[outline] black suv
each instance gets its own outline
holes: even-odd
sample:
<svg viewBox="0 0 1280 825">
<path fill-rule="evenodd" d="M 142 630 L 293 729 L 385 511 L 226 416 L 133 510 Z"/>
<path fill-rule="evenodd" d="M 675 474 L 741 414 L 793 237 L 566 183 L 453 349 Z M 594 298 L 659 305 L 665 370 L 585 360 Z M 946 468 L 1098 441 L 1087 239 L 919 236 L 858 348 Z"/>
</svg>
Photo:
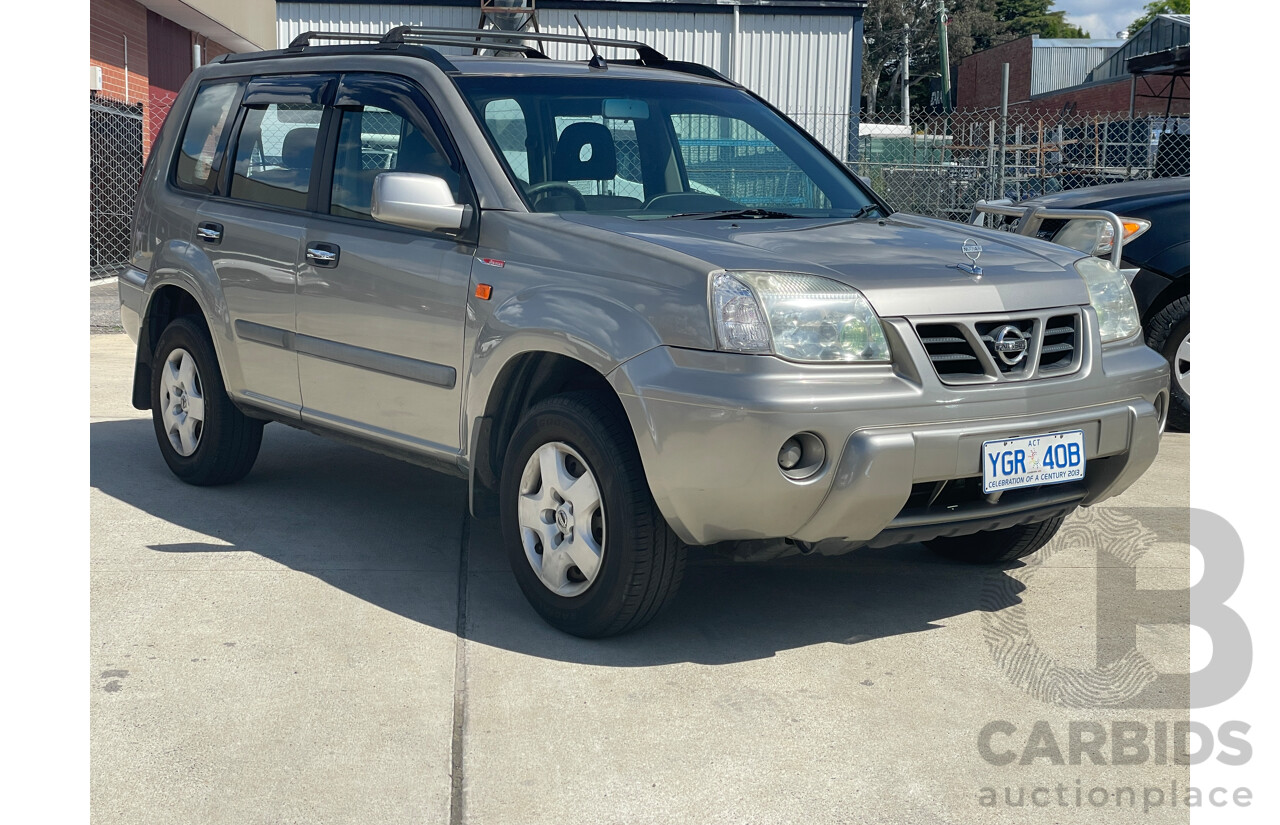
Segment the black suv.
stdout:
<svg viewBox="0 0 1280 825">
<path fill-rule="evenodd" d="M 1053 209 L 1094 209 L 1110 211 L 1121 217 L 1126 233 L 1122 250 L 1123 266 L 1132 273 L 1131 286 L 1141 315 L 1148 345 L 1165 356 L 1171 367 L 1171 401 L 1168 422 L 1172 428 L 1190 430 L 1190 248 L 1189 231 L 1190 177 L 1176 177 L 1103 185 L 1047 195 L 1022 202 L 1019 206 L 1038 205 Z M 1100 220 L 1045 220 L 1036 235 L 1098 256 L 1110 255 L 1114 232 Z"/>
</svg>

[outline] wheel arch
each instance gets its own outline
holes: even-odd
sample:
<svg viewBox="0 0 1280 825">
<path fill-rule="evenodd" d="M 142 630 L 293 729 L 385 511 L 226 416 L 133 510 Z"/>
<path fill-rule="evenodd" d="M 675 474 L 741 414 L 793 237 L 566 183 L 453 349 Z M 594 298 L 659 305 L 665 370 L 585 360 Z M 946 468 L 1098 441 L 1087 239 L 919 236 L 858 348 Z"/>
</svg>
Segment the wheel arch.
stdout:
<svg viewBox="0 0 1280 825">
<path fill-rule="evenodd" d="M 631 357 L 661 345 L 662 338 L 651 319 L 617 297 L 595 293 L 578 286 L 556 284 L 514 291 L 507 300 L 480 319 L 473 343 L 464 398 L 463 444 L 468 446 L 470 491 L 473 513 L 477 510 L 477 488 L 496 489 L 505 449 L 520 417 L 533 405 L 549 396 L 577 389 L 602 393 L 619 415 L 626 416 L 621 402 L 606 376 Z"/>
<path fill-rule="evenodd" d="M 206 310 L 195 292 L 180 282 L 168 281 L 154 288 L 150 294 L 139 330 L 131 403 L 136 409 L 145 410 L 151 407 L 151 379 L 153 355 L 164 329 L 179 317 L 192 317 L 200 324 L 213 340 L 220 365 L 223 360 L 210 327 Z"/>
<path fill-rule="evenodd" d="M 626 416 L 619 398 L 603 373 L 594 366 L 570 355 L 549 350 L 527 350 L 514 355 L 502 365 L 486 395 L 482 413 L 471 421 L 469 488 L 472 512 L 477 513 L 477 488 L 496 489 L 506 451 L 513 433 L 525 412 L 544 399 L 567 392 L 584 391 L 599 394 L 626 421 Z"/>
<path fill-rule="evenodd" d="M 1180 298 L 1190 296 L 1190 276 L 1189 269 L 1176 277 L 1154 297 L 1143 316 L 1142 321 L 1144 327 L 1157 315 L 1170 304 Z"/>
</svg>

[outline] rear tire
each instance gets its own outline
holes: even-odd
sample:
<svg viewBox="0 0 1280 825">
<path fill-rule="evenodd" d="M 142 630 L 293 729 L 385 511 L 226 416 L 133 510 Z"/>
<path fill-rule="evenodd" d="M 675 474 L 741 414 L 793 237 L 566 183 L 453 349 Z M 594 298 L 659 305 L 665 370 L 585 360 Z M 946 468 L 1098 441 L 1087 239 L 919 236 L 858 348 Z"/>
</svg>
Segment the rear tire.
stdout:
<svg viewBox="0 0 1280 825">
<path fill-rule="evenodd" d="M 226 392 L 212 342 L 206 330 L 194 318 L 182 317 L 170 323 L 162 333 L 153 357 L 151 397 L 154 429 L 164 460 L 174 474 L 187 483 L 200 486 L 211 486 L 239 481 L 251 470 L 260 448 L 264 422 L 245 416 L 231 401 Z"/>
<path fill-rule="evenodd" d="M 954 561 L 977 564 L 991 564 L 1008 562 L 1028 556 L 1052 541 L 1067 516 L 1059 516 L 1042 522 L 1015 526 L 998 530 L 984 531 L 969 535 L 937 538 L 924 542 L 925 546 L 939 555 Z"/>
<path fill-rule="evenodd" d="M 665 522 L 650 492 L 627 420 L 596 394 L 575 392 L 546 399 L 529 410 L 516 428 L 506 454 L 500 484 L 501 518 L 509 562 L 522 592 L 545 621 L 564 632 L 580 637 L 597 638 L 629 632 L 651 621 L 674 596 L 682 578 L 687 549 Z"/>
<path fill-rule="evenodd" d="M 1190 431 L 1190 320 L 1189 297 L 1185 296 L 1173 301 L 1152 317 L 1147 326 L 1147 345 L 1164 356 L 1169 363 L 1171 372 L 1168 426 L 1185 433 Z"/>
</svg>

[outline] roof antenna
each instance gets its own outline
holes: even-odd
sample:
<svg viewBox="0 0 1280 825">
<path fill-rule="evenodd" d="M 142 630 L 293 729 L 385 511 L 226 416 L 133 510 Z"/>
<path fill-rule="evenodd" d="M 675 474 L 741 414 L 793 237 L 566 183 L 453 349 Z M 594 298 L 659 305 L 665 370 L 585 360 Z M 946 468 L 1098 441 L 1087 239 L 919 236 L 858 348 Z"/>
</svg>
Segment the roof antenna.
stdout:
<svg viewBox="0 0 1280 825">
<path fill-rule="evenodd" d="M 587 31 L 576 13 L 573 17 L 577 23 L 593 54 L 593 56 L 588 63 L 589 68 L 594 69 L 605 70 L 609 67 L 606 62 L 599 54 Z"/>
</svg>

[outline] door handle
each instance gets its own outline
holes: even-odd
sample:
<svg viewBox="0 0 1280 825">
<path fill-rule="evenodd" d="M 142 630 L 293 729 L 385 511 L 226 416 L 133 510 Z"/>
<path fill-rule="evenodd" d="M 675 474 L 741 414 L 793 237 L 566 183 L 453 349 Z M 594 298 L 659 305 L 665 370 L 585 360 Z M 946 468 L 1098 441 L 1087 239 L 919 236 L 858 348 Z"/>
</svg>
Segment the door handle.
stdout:
<svg viewBox="0 0 1280 825">
<path fill-rule="evenodd" d="M 216 244 L 220 243 L 224 227 L 220 224 L 211 222 L 200 223 L 196 228 L 196 235 L 198 239 L 210 244 Z"/>
<path fill-rule="evenodd" d="M 337 245 L 326 243 L 315 243 L 308 245 L 306 252 L 308 262 L 316 267 L 332 268 L 337 266 L 340 250 Z"/>
</svg>

